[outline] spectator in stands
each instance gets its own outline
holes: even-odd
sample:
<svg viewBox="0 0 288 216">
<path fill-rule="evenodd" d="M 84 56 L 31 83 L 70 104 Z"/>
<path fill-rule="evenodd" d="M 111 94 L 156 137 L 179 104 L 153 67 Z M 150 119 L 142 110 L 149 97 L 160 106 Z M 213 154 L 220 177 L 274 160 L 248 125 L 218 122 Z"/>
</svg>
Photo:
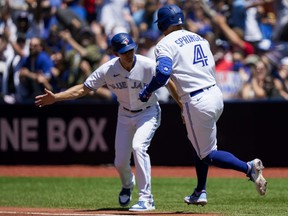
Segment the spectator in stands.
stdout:
<svg viewBox="0 0 288 216">
<path fill-rule="evenodd" d="M 282 81 L 283 87 L 280 92 L 281 96 L 285 99 L 288 100 L 288 57 L 285 57 L 281 59 L 281 63 L 279 67 L 279 76 L 280 76 Z M 279 87 L 281 88 L 281 86 Z"/>
<path fill-rule="evenodd" d="M 95 0 L 84 0 L 83 2 L 83 6 L 85 9 L 87 14 L 86 15 L 86 20 L 90 25 L 93 22 L 95 22 L 97 17 L 97 10 L 96 12 L 97 5 L 97 1 Z M 102 3 L 102 0 L 101 1 Z"/>
<path fill-rule="evenodd" d="M 225 37 L 234 48 L 232 49 L 240 50 L 245 56 L 246 57 L 247 55 L 255 53 L 255 51 L 253 45 L 245 40 L 244 37 L 244 32 L 239 28 L 231 28 L 228 23 L 225 16 L 222 15 L 213 10 L 211 10 L 205 2 L 206 1 L 202 0 L 201 3 L 202 8 L 203 8 L 206 13 L 217 27 L 224 35 Z"/>
<path fill-rule="evenodd" d="M 158 33 L 152 30 L 147 30 L 149 31 L 142 32 L 138 40 L 138 50 L 137 48 L 138 53 L 153 59 L 155 59 L 154 50 L 156 44 L 160 37 L 159 37 Z"/>
<path fill-rule="evenodd" d="M 95 21 L 92 21 L 90 24 L 90 26 L 91 30 L 95 37 L 95 40 L 98 45 L 103 51 L 107 51 L 108 47 L 108 39 L 106 34 L 105 33 L 105 28 L 99 23 Z"/>
<path fill-rule="evenodd" d="M 283 90 L 283 86 L 280 80 L 272 74 L 272 72 L 270 69 L 269 65 L 267 65 L 260 57 L 259 60 L 255 61 L 255 70 L 253 71 L 251 79 L 244 84 L 242 91 L 242 98 L 245 99 L 283 99 L 281 92 Z"/>
<path fill-rule="evenodd" d="M 19 77 L 17 71 L 18 66 L 20 61 L 26 56 L 29 54 L 29 50 L 27 50 L 27 40 L 25 36 L 25 35 L 18 34 L 17 40 L 13 42 L 12 37 L 9 36 L 10 33 L 8 29 L 5 31 L 5 35 L 8 40 L 8 44 L 9 46 L 10 44 L 13 49 L 13 55 L 11 52 L 11 58 L 5 63 L 7 63 L 6 68 L 6 72 L 3 77 L 3 87 L 4 101 L 7 103 L 12 104 L 16 103 L 16 97 L 15 99 L 16 92 L 16 88 L 19 84 Z"/>
<path fill-rule="evenodd" d="M 8 4 L 3 4 L 5 5 L 0 4 L 0 93 L 1 97 L 5 97 L 3 96 L 7 94 L 7 82 L 8 70 L 8 66 L 12 60 L 14 55 L 14 51 L 12 46 L 10 42 L 8 41 L 15 42 L 17 38 L 16 32 L 17 34 L 17 27 L 13 21 L 11 15 L 11 11 Z"/>
<path fill-rule="evenodd" d="M 141 12 L 139 14 L 141 17 L 142 12 L 139 11 L 141 11 L 143 10 L 145 6 L 146 0 L 131 0 L 129 4 L 129 8 L 134 19 L 135 19 L 135 23 L 138 18 L 138 14 L 135 18 L 134 15 L 136 15 L 138 12 Z"/>
<path fill-rule="evenodd" d="M 275 4 L 276 22 L 273 31 L 272 35 L 273 41 L 288 41 L 288 1 L 286 0 L 276 0 L 274 4 Z"/>
<path fill-rule="evenodd" d="M 31 28 L 33 35 L 33 37 L 38 37 L 44 40 L 49 36 L 50 30 L 54 25 L 58 25 L 58 21 L 57 21 L 55 13 L 56 13 L 56 9 L 52 8 L 51 4 L 49 0 L 44 0 L 40 1 L 36 1 L 35 3 L 35 7 L 34 5 L 32 10 L 33 14 L 33 18 L 31 24 Z"/>
<path fill-rule="evenodd" d="M 285 98 L 286 91 L 282 68 L 281 59 L 288 55 L 288 47 L 286 43 L 288 37 L 287 18 L 288 5 L 286 0 L 267 0 L 263 1 L 245 0 L 200 0 L 200 7 L 198 1 L 170 0 L 166 1 L 158 0 L 83 0 L 16 0 L 5 0 L 0 7 L 0 32 L 2 46 L 1 57 L 3 63 L 1 89 L 3 95 L 11 95 L 13 91 L 13 78 L 16 89 L 18 89 L 19 79 L 18 80 L 19 69 L 17 65 L 21 58 L 29 54 L 30 38 L 39 37 L 45 40 L 45 49 L 54 61 L 53 74 L 49 82 L 55 90 L 67 88 L 70 73 L 70 82 L 76 71 L 80 71 L 85 78 L 85 72 L 93 70 L 93 60 L 84 60 L 73 69 L 72 64 L 67 64 L 68 56 L 75 55 L 72 59 L 77 60 L 77 56 L 83 58 L 83 46 L 79 40 L 78 33 L 86 29 L 90 29 L 94 36 L 93 43 L 100 48 L 95 50 L 93 59 L 98 55 L 103 57 L 95 61 L 97 66 L 104 63 L 114 57 L 109 51 L 109 37 L 118 31 L 124 31 L 131 34 L 140 47 L 137 52 L 154 58 L 153 48 L 155 37 L 161 38 L 157 27 L 154 33 L 155 24 L 153 23 L 157 9 L 162 5 L 167 3 L 180 5 L 187 15 L 186 27 L 204 37 L 209 41 L 216 63 L 216 71 L 238 71 L 245 85 L 251 78 L 254 64 L 246 64 L 246 57 L 255 54 L 259 55 L 267 66 L 273 77 L 277 78 L 274 85 L 278 87 L 278 94 Z M 256 37 L 259 26 L 262 40 L 249 41 L 244 37 L 247 29 L 245 22 L 249 20 L 250 11 L 253 18 L 253 23 L 258 25 L 249 24 L 252 31 L 251 35 Z M 64 38 L 59 38 L 59 32 L 69 29 L 70 35 L 75 42 L 77 48 L 67 41 L 63 43 Z M 203 2 L 209 5 L 208 12 L 202 7 Z M 271 40 L 271 30 L 273 30 L 273 40 Z M 90 8 L 86 11 L 82 9 Z M 274 10 L 273 4 L 276 6 Z"/>
<path fill-rule="evenodd" d="M 257 48 L 259 43 L 264 39 L 264 36 L 259 25 L 258 6 L 262 6 L 268 4 L 269 4 L 275 0 L 255 1 L 257 0 L 237 0 L 232 3 L 232 13 L 231 13 L 233 25 L 241 28 L 244 32 L 244 40 L 252 44 L 253 44 L 254 48 Z"/>
<path fill-rule="evenodd" d="M 288 57 L 285 57 L 281 60 L 281 64 L 279 69 L 279 73 L 281 77 L 283 80 L 286 91 L 288 92 Z"/>
<path fill-rule="evenodd" d="M 33 37 L 30 42 L 30 47 L 29 56 L 28 56 L 21 60 L 19 67 L 19 79 L 20 83 L 17 89 L 17 98 L 18 102 L 25 103 L 33 103 L 34 97 L 41 92 L 43 92 L 44 88 L 48 89 L 53 90 L 50 82 L 52 75 L 52 71 L 53 63 L 50 57 L 46 51 L 44 51 L 43 40 L 42 42 L 41 38 Z"/>
<path fill-rule="evenodd" d="M 242 79 L 246 82 L 248 78 L 245 70 L 239 69 L 244 67 L 244 63 L 243 61 L 247 55 L 255 53 L 255 50 L 252 44 L 244 40 L 244 36 L 243 31 L 239 28 L 234 27 L 234 29 L 230 27 L 225 16 L 218 13 L 210 8 L 205 1 L 201 1 L 200 4 L 203 9 L 205 13 L 211 20 L 214 25 L 214 28 L 216 28 L 215 32 L 218 32 L 221 41 L 227 41 L 229 49 L 226 49 L 222 59 L 218 59 L 216 62 L 216 71 L 239 71 Z"/>
<path fill-rule="evenodd" d="M 62 1 L 63 0 L 50 0 L 51 6 L 53 8 L 57 10 L 57 9 L 61 7 Z"/>
<path fill-rule="evenodd" d="M 184 11 L 186 15 L 186 29 L 196 33 L 205 38 L 207 34 L 208 34 L 213 31 L 212 26 L 211 20 L 205 16 L 205 13 L 202 7 L 200 2 L 193 2 L 189 1 L 185 2 L 185 11 Z"/>
<path fill-rule="evenodd" d="M 82 4 L 80 0 L 62 0 L 62 6 L 60 7 L 65 8 L 71 10 L 79 19 L 86 22 L 87 20 L 87 12 Z"/>
<path fill-rule="evenodd" d="M 73 37 L 83 28 L 89 27 L 89 25 L 85 19 L 81 19 L 72 9 L 65 4 L 62 4 L 60 8 L 57 8 L 55 15 L 56 19 L 57 19 L 58 25 L 57 27 L 59 31 L 67 29 L 71 32 L 71 34 Z"/>
<path fill-rule="evenodd" d="M 30 29 L 30 25 L 29 14 L 24 11 L 18 13 L 17 10 L 17 16 L 15 20 L 16 31 L 13 31 L 13 28 L 5 28 L 4 34 L 7 39 L 8 43 L 6 51 L 7 55 L 6 54 L 7 59 L 6 64 L 6 71 L 3 77 L 3 89 L 4 99 L 5 103 L 11 104 L 16 103 L 16 89 L 19 84 L 19 73 L 17 72 L 19 63 L 24 57 L 29 55 L 29 49 L 30 39 L 32 36 Z"/>
<path fill-rule="evenodd" d="M 29 7 L 28 1 L 24 0 L 9 0 L 7 1 L 10 9 L 11 15 L 13 22 L 16 22 L 17 17 L 18 19 L 19 14 L 21 14 L 23 12 L 27 12 Z"/>
<path fill-rule="evenodd" d="M 262 33 L 263 38 L 262 41 L 267 41 L 271 43 L 272 41 L 272 36 L 273 30 L 275 26 L 276 21 L 276 17 L 275 13 L 271 11 L 267 11 L 263 4 L 262 6 L 258 6 L 258 15 L 259 27 Z"/>
<path fill-rule="evenodd" d="M 27 41 L 28 41 L 27 45 L 30 45 L 29 44 L 29 40 L 33 37 L 34 34 L 31 25 L 31 14 L 30 14 L 27 12 L 21 12 L 17 17 L 15 23 L 17 30 L 16 34 L 19 35 L 24 35 Z"/>
<path fill-rule="evenodd" d="M 50 57 L 53 62 L 52 73 L 52 77 L 51 82 L 53 86 L 53 88 L 55 92 L 59 92 L 67 89 L 68 88 L 68 84 L 69 68 L 64 59 L 65 53 L 63 50 L 57 50 L 50 55 Z"/>
<path fill-rule="evenodd" d="M 67 51 L 67 49 L 71 49 L 69 48 L 66 49 L 65 45 L 66 45 L 64 40 L 60 37 L 59 30 L 57 27 L 58 26 L 53 26 L 50 30 L 49 34 L 46 40 L 45 41 L 45 49 L 48 53 L 50 55 L 59 51 L 61 52 L 63 51 L 64 53 L 64 50 Z"/>
<path fill-rule="evenodd" d="M 242 67 L 238 70 L 246 72 L 248 71 L 249 75 L 246 79 L 243 79 L 243 82 L 242 87 L 239 92 L 239 97 L 243 99 L 248 100 L 253 99 L 254 95 L 254 93 L 252 90 L 251 81 L 253 74 L 256 74 L 256 67 L 257 63 L 260 59 L 260 56 L 259 56 L 255 54 L 249 54 L 244 60 L 244 67 Z"/>
<path fill-rule="evenodd" d="M 10 34 L 10 35 L 14 41 L 16 40 L 16 36 L 17 28 L 15 24 L 12 19 L 11 15 L 11 11 L 8 4 L 2 5 L 0 3 L 0 34 L 2 37 L 5 33 L 5 31 L 9 30 Z M 7 47 L 8 51 L 10 51 L 12 47 Z M 7 50 L 4 50 L 5 53 Z M 8 40 L 8 38 L 5 39 Z"/>
<path fill-rule="evenodd" d="M 0 36 L 0 101 L 4 100 L 3 99 L 4 94 L 2 89 L 3 89 L 4 76 L 6 68 L 6 59 L 4 53 L 6 49 L 8 42 L 7 44 L 7 40 L 3 35 L 2 33 Z"/>
<path fill-rule="evenodd" d="M 101 16 L 99 22 L 105 29 L 105 32 L 108 38 L 106 39 L 110 40 L 113 35 L 122 32 L 130 33 L 131 34 L 133 38 L 137 39 L 139 35 L 139 32 L 137 27 L 134 21 L 131 13 L 127 4 L 128 4 L 128 0 L 106 0 L 101 10 Z"/>
<path fill-rule="evenodd" d="M 68 43 L 73 49 L 67 52 L 65 58 L 66 64 L 69 65 L 69 70 L 68 87 L 81 83 L 90 75 L 91 71 L 93 71 L 98 67 L 101 60 L 104 54 L 103 54 L 101 49 L 95 42 L 95 36 L 89 28 L 83 28 L 77 35 L 76 39 L 73 38 L 71 34 L 68 30 L 62 31 L 60 33 L 61 38 Z"/>
<path fill-rule="evenodd" d="M 140 9 L 132 14 L 133 18 L 133 19 L 139 30 L 140 35 L 147 31 L 151 32 L 152 31 L 159 36 L 161 33 L 158 29 L 156 24 L 155 23 L 156 18 L 157 14 L 156 14 L 158 7 L 158 0 L 146 0 L 144 6 L 144 8 Z"/>
<path fill-rule="evenodd" d="M 231 26 L 231 12 L 232 2 L 234 2 L 234 0 L 210 0 L 205 2 L 210 2 L 211 6 L 211 8 L 217 12 L 219 14 L 220 14 L 226 18 L 228 24 Z"/>
</svg>

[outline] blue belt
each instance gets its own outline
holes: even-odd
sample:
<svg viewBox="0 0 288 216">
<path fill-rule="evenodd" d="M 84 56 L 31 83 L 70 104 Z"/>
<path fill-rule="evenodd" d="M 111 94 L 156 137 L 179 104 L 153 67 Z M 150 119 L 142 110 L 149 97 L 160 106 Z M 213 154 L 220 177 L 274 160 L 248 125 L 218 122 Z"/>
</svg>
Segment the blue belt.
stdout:
<svg viewBox="0 0 288 216">
<path fill-rule="evenodd" d="M 151 107 L 152 106 L 147 106 L 146 108 L 137 110 L 131 110 L 125 107 L 123 107 L 123 109 L 132 113 L 137 113 L 142 111 Z"/>
<path fill-rule="evenodd" d="M 204 90 L 208 89 L 214 86 L 215 86 L 215 84 L 206 88 L 197 90 L 190 93 L 190 96 L 193 97 L 203 92 L 204 92 Z"/>
</svg>

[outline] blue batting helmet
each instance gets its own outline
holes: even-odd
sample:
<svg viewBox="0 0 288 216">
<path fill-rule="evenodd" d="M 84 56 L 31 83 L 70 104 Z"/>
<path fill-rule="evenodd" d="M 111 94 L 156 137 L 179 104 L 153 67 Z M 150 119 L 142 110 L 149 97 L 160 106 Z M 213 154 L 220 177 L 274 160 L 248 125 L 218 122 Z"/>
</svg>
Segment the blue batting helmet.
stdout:
<svg viewBox="0 0 288 216">
<path fill-rule="evenodd" d="M 158 19 L 154 22 L 157 23 L 159 30 L 163 32 L 164 31 L 170 26 L 184 24 L 184 15 L 182 11 L 177 5 L 172 4 L 168 4 L 159 9 L 157 15 L 158 15 Z"/>
<path fill-rule="evenodd" d="M 137 47 L 137 46 L 130 35 L 126 33 L 119 33 L 115 35 L 114 35 L 112 39 L 111 38 L 111 43 L 113 51 L 118 53 L 122 54 Z"/>
</svg>

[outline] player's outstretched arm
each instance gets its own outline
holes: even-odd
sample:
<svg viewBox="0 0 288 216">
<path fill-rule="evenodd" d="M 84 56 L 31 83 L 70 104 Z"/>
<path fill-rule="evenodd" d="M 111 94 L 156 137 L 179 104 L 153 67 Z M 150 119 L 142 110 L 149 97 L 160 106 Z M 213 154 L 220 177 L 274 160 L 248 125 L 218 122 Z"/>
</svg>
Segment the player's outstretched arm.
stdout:
<svg viewBox="0 0 288 216">
<path fill-rule="evenodd" d="M 76 99 L 87 95 L 91 90 L 84 86 L 84 84 L 80 84 L 70 88 L 65 91 L 54 94 L 54 93 L 46 89 L 45 90 L 45 94 L 39 95 L 35 97 L 35 105 L 39 107 L 41 107 L 52 104 L 59 101 L 70 100 Z"/>
</svg>

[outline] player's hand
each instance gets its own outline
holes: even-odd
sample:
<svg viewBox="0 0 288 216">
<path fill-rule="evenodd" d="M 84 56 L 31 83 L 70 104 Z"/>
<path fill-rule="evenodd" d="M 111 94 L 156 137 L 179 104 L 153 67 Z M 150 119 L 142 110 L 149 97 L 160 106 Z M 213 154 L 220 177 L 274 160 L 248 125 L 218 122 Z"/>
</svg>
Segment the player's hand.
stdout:
<svg viewBox="0 0 288 216">
<path fill-rule="evenodd" d="M 139 99 L 143 102 L 147 102 L 149 99 L 151 95 L 152 94 L 148 92 L 146 88 L 146 85 L 143 90 L 139 93 Z"/>
<path fill-rule="evenodd" d="M 46 89 L 45 90 L 45 94 L 36 96 L 35 99 L 35 105 L 39 107 L 43 107 L 43 106 L 55 103 L 56 100 L 55 97 L 54 93 L 53 93 L 50 91 Z"/>
</svg>

